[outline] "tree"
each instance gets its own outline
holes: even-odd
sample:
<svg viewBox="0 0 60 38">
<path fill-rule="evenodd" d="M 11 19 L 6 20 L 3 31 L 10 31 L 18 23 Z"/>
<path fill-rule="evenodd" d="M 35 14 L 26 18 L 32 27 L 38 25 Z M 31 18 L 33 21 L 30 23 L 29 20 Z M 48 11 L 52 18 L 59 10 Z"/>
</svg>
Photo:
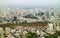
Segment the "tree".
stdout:
<svg viewBox="0 0 60 38">
<path fill-rule="evenodd" d="M 37 34 L 36 33 L 28 32 L 28 35 L 27 33 L 26 38 L 39 38 Z"/>
<path fill-rule="evenodd" d="M 60 37 L 60 31 L 57 31 L 56 29 L 55 33 L 51 34 L 46 32 L 47 31 L 41 30 L 47 34 L 42 35 L 46 38 L 58 38 L 59 35 Z"/>
<path fill-rule="evenodd" d="M 0 34 L 0 38 L 2 37 L 2 34 Z"/>
</svg>

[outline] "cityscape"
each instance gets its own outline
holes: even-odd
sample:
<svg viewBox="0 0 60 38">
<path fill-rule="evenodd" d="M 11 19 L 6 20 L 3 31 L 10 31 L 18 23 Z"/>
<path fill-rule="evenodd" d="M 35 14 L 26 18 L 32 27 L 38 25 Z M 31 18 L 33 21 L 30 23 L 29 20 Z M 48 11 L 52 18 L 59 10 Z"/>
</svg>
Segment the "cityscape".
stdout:
<svg viewBox="0 0 60 38">
<path fill-rule="evenodd" d="M 3 4 L 1 1 L 0 6 L 0 38 L 60 38 L 60 11 L 59 4 L 57 2 L 53 0 L 54 2 L 53 3 L 52 4 L 52 0 L 51 1 L 50 2 L 47 0 L 43 2 L 45 3 L 41 3 L 44 1 L 39 0 L 32 0 L 34 1 L 30 0 L 32 1 L 28 0 L 30 1 L 25 0 L 28 2 L 26 2 L 23 0 L 24 1 L 20 0 L 21 1 L 15 0 L 16 1 L 12 0 L 14 1 L 10 0 L 12 1 L 9 0 L 5 0 L 7 1 L 3 1 Z M 49 6 L 51 3 L 52 7 Z M 47 3 L 45 2 L 48 1 Z M 11 7 L 9 6 L 12 5 Z M 25 7 L 20 7 L 23 6 Z M 54 1 L 55 2 L 56 2 L 55 4 Z M 39 4 L 40 2 L 40 6 Z M 43 6 L 44 5 L 46 6 Z"/>
</svg>

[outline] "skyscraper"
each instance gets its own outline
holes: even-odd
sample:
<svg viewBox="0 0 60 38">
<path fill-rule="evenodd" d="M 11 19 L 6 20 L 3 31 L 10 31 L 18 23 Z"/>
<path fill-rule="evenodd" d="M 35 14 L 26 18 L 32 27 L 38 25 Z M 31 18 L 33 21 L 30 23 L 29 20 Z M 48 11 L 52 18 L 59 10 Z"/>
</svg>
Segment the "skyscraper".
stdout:
<svg viewBox="0 0 60 38">
<path fill-rule="evenodd" d="M 50 14 L 48 10 L 46 13 L 46 17 L 49 18 L 50 18 Z"/>
<path fill-rule="evenodd" d="M 51 16 L 54 16 L 54 12 L 51 12 Z"/>
</svg>

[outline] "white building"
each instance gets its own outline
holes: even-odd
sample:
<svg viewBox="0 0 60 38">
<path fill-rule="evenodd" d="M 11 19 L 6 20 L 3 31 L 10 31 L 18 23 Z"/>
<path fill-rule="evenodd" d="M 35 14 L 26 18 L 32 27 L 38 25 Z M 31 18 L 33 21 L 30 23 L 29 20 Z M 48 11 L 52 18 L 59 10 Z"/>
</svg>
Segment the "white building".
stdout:
<svg viewBox="0 0 60 38">
<path fill-rule="evenodd" d="M 53 24 L 52 23 L 48 23 L 48 30 L 52 31 L 53 29 Z"/>
</svg>

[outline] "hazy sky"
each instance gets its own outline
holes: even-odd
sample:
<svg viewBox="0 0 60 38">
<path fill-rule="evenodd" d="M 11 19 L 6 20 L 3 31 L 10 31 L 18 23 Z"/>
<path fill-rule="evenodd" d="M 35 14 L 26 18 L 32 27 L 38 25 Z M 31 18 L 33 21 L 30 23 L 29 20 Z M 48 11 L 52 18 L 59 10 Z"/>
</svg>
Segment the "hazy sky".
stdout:
<svg viewBox="0 0 60 38">
<path fill-rule="evenodd" d="M 25 6 L 28 7 L 26 6 L 33 7 L 41 7 L 39 6 L 46 7 L 59 7 L 60 5 L 60 4 L 59 0 L 0 0 L 0 5 L 5 6 L 10 6 L 8 5 L 16 6 L 14 5 L 21 6 Z"/>
</svg>

